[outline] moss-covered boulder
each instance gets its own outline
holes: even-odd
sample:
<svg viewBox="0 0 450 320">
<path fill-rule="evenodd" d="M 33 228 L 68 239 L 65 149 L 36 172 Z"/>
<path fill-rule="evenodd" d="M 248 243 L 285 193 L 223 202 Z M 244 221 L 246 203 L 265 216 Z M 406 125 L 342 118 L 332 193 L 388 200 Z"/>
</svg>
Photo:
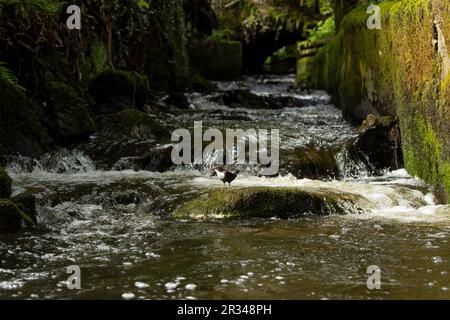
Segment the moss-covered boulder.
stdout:
<svg viewBox="0 0 450 320">
<path fill-rule="evenodd" d="M 14 203 L 12 201 L 4 199 L 0 199 L 0 232 L 11 232 L 18 231 L 22 226 L 22 221 L 29 224 L 33 224 L 33 220 Z"/>
<path fill-rule="evenodd" d="M 10 200 L 17 205 L 17 207 L 31 219 L 33 223 L 37 224 L 36 197 L 32 194 L 29 192 L 25 192 L 11 198 Z M 24 222 L 28 222 L 30 221 L 26 221 Z"/>
<path fill-rule="evenodd" d="M 73 88 L 61 82 L 51 82 L 48 86 L 48 99 L 47 103 L 48 113 L 48 127 L 52 135 L 57 142 L 64 145 L 81 140 L 88 137 L 95 129 L 95 125 L 87 110 L 88 108 L 87 102 L 77 94 Z"/>
<path fill-rule="evenodd" d="M 27 97 L 23 91 L 13 84 L 0 77 L 0 118 L 1 122 L 0 131 L 0 154 L 15 154 L 19 153 L 25 156 L 37 156 L 41 155 L 50 149 L 52 142 L 47 130 L 42 124 L 41 119 L 43 112 L 41 108 Z"/>
<path fill-rule="evenodd" d="M 192 81 L 192 89 L 194 92 L 198 92 L 207 93 L 214 91 L 216 88 L 212 83 L 199 73 L 197 73 L 193 76 Z"/>
<path fill-rule="evenodd" d="M 238 77 L 242 72 L 242 45 L 240 41 L 220 40 L 209 40 L 204 42 L 200 42 L 193 51 L 194 61 L 197 61 L 199 71 L 209 79 L 214 80 L 229 80 Z"/>
<path fill-rule="evenodd" d="M 193 200 L 179 207 L 173 214 L 174 218 L 184 219 L 188 218 L 201 219 L 206 219 L 259 218 L 269 218 L 274 217 L 285 218 L 296 217 L 304 215 L 322 215 L 356 213 L 362 212 L 367 200 L 361 197 L 343 192 L 338 193 L 334 191 L 317 189 L 311 190 L 304 188 L 282 187 L 278 188 L 264 187 L 249 187 L 247 188 L 233 188 L 214 191 L 208 195 L 198 199 Z"/>
<path fill-rule="evenodd" d="M 96 113 L 114 113 L 130 107 L 135 107 L 142 108 L 147 100 L 149 87 L 149 82 L 146 76 L 135 72 L 119 70 L 108 70 L 99 74 L 96 78 L 92 80 L 89 86 L 89 92 L 94 98 L 97 104 Z"/>
<path fill-rule="evenodd" d="M 0 166 L 0 198 L 9 198 L 11 194 L 12 179 L 11 179 L 2 166 Z"/>
</svg>

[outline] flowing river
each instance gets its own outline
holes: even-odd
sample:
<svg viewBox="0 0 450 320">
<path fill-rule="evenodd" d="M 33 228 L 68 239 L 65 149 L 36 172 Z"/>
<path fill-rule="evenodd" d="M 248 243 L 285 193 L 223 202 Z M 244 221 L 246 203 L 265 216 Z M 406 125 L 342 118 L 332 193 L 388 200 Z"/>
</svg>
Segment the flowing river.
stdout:
<svg viewBox="0 0 450 320">
<path fill-rule="evenodd" d="M 63 150 L 50 156 L 51 161 L 40 161 L 15 157 L 6 168 L 14 180 L 14 194 L 29 190 L 38 197 L 39 227 L 16 234 L 0 236 L 0 298 L 35 299 L 120 299 L 124 298 L 149 299 L 450 299 L 450 207 L 435 204 L 430 188 L 421 181 L 400 170 L 373 176 L 365 165 L 347 160 L 343 146 L 357 135 L 357 129 L 347 123 L 324 92 L 300 92 L 293 88 L 294 77 L 254 77 L 238 82 L 218 83 L 219 88 L 223 91 L 246 87 L 259 96 L 270 95 L 299 99 L 307 106 L 278 109 L 227 108 L 214 101 L 212 95 L 194 94 L 190 95 L 191 109 L 159 117 L 169 129 L 192 128 L 194 120 L 203 120 L 205 126 L 220 128 L 275 128 L 280 130 L 281 144 L 281 161 L 280 176 L 271 178 L 257 177 L 257 167 L 246 166 L 231 188 L 250 186 L 295 186 L 339 192 L 343 191 L 364 196 L 371 205 L 361 214 L 318 216 L 313 214 L 287 220 L 277 218 L 224 221 L 175 221 L 170 215 L 178 206 L 215 188 L 222 188 L 222 183 L 208 172 L 215 159 L 210 159 L 202 166 L 185 166 L 162 173 L 130 170 L 118 171 L 99 170 L 96 164 L 79 150 Z M 292 149 L 313 144 L 333 151 L 340 173 L 333 178 L 319 180 L 297 179 L 292 172 Z M 81 290 L 68 290 L 66 267 L 77 264 L 81 269 Z M 369 266 L 378 266 L 381 271 L 381 289 L 369 290 L 367 284 Z"/>
</svg>

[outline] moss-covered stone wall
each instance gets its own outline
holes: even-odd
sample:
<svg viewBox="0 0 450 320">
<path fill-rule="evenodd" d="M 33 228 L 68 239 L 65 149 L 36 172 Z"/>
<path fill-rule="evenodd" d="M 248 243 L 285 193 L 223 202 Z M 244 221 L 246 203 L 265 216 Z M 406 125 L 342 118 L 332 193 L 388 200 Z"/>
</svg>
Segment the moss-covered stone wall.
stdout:
<svg viewBox="0 0 450 320">
<path fill-rule="evenodd" d="M 319 51 L 314 60 L 311 77 L 313 86 L 329 90 L 335 101 L 342 109 L 347 117 L 357 122 L 361 121 L 369 114 L 398 116 L 402 135 L 402 145 L 406 169 L 410 173 L 419 177 L 435 186 L 435 193 L 441 201 L 448 202 L 450 191 L 450 58 L 450 2 L 446 0 L 402 0 L 380 2 L 382 30 L 368 30 L 366 23 L 369 16 L 366 12 L 368 6 L 359 6 L 342 19 L 338 33 L 333 41 Z"/>
</svg>

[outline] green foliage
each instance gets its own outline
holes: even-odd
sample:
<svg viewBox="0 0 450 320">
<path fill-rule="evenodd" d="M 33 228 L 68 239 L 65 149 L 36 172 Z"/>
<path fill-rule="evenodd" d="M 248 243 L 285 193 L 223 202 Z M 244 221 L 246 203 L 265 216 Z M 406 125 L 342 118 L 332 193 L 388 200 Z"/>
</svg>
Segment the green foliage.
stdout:
<svg viewBox="0 0 450 320">
<path fill-rule="evenodd" d="M 298 53 L 294 46 L 284 46 L 276 51 L 270 56 L 266 59 L 265 64 L 270 64 L 275 61 L 280 61 L 285 60 L 291 58 L 296 58 L 298 57 Z"/>
<path fill-rule="evenodd" d="M 108 69 L 108 53 L 106 48 L 103 42 L 98 39 L 96 39 L 93 44 L 91 57 L 93 66 L 93 73 L 96 75 Z"/>
<path fill-rule="evenodd" d="M 0 62 L 0 79 L 6 81 L 11 84 L 17 89 L 21 91 L 25 91 L 25 89 L 19 85 L 18 80 L 14 73 L 9 69 L 7 68 L 5 63 L 4 62 Z"/>
<path fill-rule="evenodd" d="M 309 35 L 307 39 L 303 41 L 298 43 L 299 49 L 309 47 L 333 35 L 335 31 L 335 23 L 334 16 L 331 16 L 326 19 L 318 22 L 314 27 L 307 30 L 306 31 Z"/>
<path fill-rule="evenodd" d="M 231 40 L 234 38 L 235 33 L 233 30 L 226 28 L 227 29 L 214 30 L 212 34 L 208 38 L 208 40 L 214 41 Z"/>
<path fill-rule="evenodd" d="M 41 13 L 52 15 L 56 14 L 60 12 L 61 8 L 65 1 L 59 0 L 24 0 L 26 1 L 20 0 L 0 0 L 0 10 L 8 8 L 15 8 L 16 12 L 22 16 L 32 14 L 36 12 L 36 10 Z"/>
<path fill-rule="evenodd" d="M 137 3 L 137 5 L 139 8 L 148 10 L 150 9 L 150 5 L 148 1 L 146 0 L 138 0 Z"/>
</svg>

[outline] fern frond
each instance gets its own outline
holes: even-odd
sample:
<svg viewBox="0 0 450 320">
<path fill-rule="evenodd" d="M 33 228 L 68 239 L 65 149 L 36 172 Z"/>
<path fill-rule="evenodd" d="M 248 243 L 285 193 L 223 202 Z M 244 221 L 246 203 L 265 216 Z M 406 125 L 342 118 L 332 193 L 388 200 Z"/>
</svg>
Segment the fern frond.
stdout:
<svg viewBox="0 0 450 320">
<path fill-rule="evenodd" d="M 18 80 L 14 73 L 9 69 L 7 68 L 5 63 L 4 62 L 0 62 L 0 79 L 4 80 L 4 81 L 8 82 L 14 86 L 19 90 L 22 91 L 26 91 L 24 90 L 26 89 L 19 85 Z"/>
</svg>

